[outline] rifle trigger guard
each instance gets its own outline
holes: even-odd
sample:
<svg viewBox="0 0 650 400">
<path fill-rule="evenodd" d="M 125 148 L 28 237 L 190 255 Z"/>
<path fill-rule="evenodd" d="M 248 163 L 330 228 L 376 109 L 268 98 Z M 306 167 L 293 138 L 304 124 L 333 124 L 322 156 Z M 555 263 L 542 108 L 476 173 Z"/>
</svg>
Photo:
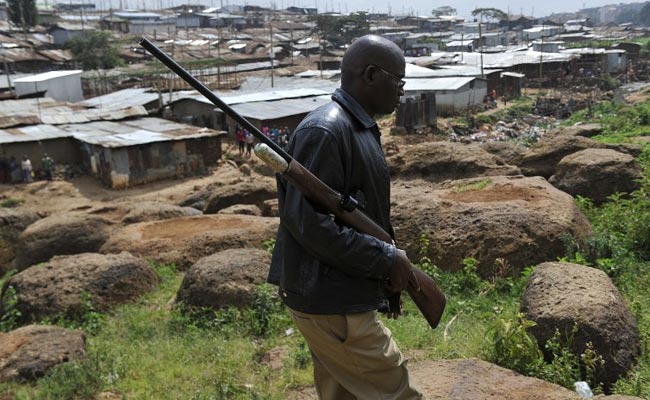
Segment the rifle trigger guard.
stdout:
<svg viewBox="0 0 650 400">
<path fill-rule="evenodd" d="M 355 199 L 349 195 L 342 195 L 340 199 L 339 203 L 343 208 L 345 210 L 349 212 L 351 212 L 358 208 L 359 204 L 359 202 Z"/>
</svg>

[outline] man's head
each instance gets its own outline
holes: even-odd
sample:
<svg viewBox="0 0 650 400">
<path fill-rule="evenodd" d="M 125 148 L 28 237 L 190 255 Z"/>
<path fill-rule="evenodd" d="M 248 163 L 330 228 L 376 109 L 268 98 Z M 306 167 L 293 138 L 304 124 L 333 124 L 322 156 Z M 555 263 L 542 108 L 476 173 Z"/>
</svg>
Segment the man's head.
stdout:
<svg viewBox="0 0 650 400">
<path fill-rule="evenodd" d="M 347 50 L 342 61 L 342 75 L 341 86 L 357 100 L 370 115 L 391 113 L 395 108 L 400 97 L 403 93 L 403 79 L 405 72 L 405 62 L 400 48 L 394 43 L 389 40 L 377 35 L 366 35 L 353 42 Z"/>
</svg>

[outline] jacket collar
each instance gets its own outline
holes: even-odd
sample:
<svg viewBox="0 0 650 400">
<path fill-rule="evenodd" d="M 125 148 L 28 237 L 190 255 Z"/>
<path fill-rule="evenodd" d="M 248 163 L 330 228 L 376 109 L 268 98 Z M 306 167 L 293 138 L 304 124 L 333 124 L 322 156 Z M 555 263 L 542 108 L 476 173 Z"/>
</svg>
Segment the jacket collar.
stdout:
<svg viewBox="0 0 650 400">
<path fill-rule="evenodd" d="M 332 99 L 348 110 L 366 129 L 369 129 L 376 125 L 376 121 L 371 117 L 367 113 L 355 99 L 342 88 L 337 88 L 332 96 Z"/>
</svg>

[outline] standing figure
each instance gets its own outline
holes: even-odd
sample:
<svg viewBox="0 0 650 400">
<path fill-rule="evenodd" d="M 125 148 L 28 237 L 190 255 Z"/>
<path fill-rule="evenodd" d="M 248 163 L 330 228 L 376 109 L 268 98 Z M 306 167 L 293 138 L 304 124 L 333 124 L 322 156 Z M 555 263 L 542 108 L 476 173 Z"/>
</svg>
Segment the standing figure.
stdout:
<svg viewBox="0 0 650 400">
<path fill-rule="evenodd" d="M 42 159 L 42 166 L 45 173 L 46 178 L 48 181 L 52 181 L 53 177 L 53 173 L 54 163 L 53 158 L 49 157 L 47 153 L 44 153 L 44 155 Z"/>
<path fill-rule="evenodd" d="M 251 154 L 255 140 L 254 136 L 249 132 L 246 129 L 245 131 L 246 151 L 246 156 L 250 158 Z"/>
<path fill-rule="evenodd" d="M 24 155 L 21 164 L 22 175 L 22 179 L 24 183 L 28 183 L 32 181 L 32 167 L 31 162 L 27 156 L 28 155 Z"/>
<path fill-rule="evenodd" d="M 277 234 L 268 281 L 279 286 L 280 295 L 311 351 L 316 389 L 320 400 L 356 399 L 422 399 L 421 395 L 410 381 L 405 358 L 398 348 L 390 332 L 377 317 L 377 311 L 385 312 L 389 317 L 396 317 L 401 313 L 400 294 L 406 287 L 413 267 L 405 252 L 395 246 L 346 226 L 328 212 L 310 201 L 293 185 L 279 175 L 278 184 L 280 224 Z M 359 201 L 364 212 L 388 232 L 393 232 L 390 222 L 390 178 L 380 141 L 382 137 L 374 116 L 392 113 L 404 91 L 405 62 L 401 49 L 391 41 L 376 35 L 366 35 L 352 43 L 343 57 L 341 86 L 332 96 L 333 101 L 311 112 L 296 129 L 286 149 L 296 160 L 336 191 L 352 196 Z"/>
<path fill-rule="evenodd" d="M 245 148 L 245 134 L 244 129 L 238 126 L 237 125 L 236 134 L 236 139 L 237 137 L 239 156 L 243 156 Z"/>
</svg>

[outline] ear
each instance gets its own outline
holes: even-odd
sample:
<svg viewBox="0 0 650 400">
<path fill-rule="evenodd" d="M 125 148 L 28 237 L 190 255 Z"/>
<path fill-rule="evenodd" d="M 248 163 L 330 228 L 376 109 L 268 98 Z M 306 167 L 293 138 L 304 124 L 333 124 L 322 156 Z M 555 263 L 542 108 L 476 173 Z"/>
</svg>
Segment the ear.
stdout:
<svg viewBox="0 0 650 400">
<path fill-rule="evenodd" d="M 367 86 L 374 86 L 376 82 L 376 76 L 377 68 L 376 67 L 372 65 L 368 65 L 364 70 L 362 76 L 362 78 L 364 82 Z"/>
</svg>

